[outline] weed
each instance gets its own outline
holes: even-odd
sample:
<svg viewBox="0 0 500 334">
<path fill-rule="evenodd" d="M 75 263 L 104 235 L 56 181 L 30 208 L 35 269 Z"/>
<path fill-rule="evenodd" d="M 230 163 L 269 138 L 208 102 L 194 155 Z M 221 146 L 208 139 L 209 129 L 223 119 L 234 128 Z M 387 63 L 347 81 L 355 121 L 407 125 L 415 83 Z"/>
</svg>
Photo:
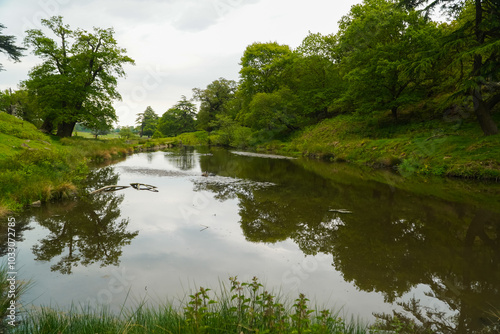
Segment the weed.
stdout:
<svg viewBox="0 0 500 334">
<path fill-rule="evenodd" d="M 14 333 L 28 333 L 32 334 L 53 333 L 126 333 L 130 334 L 141 333 L 282 333 L 367 333 L 367 328 L 356 322 L 347 324 L 340 318 L 325 310 L 319 312 L 308 308 L 308 299 L 301 293 L 290 308 L 279 301 L 280 297 L 269 294 L 255 276 L 250 282 L 239 282 L 236 277 L 231 277 L 229 291 L 223 285 L 220 295 L 216 295 L 210 289 L 201 287 L 191 294 L 185 304 L 179 310 L 170 305 L 148 308 L 142 303 L 134 308 L 122 311 L 117 315 L 104 308 L 97 311 L 88 307 L 77 308 L 73 306 L 67 311 L 45 308 L 36 308 L 31 310 L 23 323 L 16 327 Z"/>
</svg>

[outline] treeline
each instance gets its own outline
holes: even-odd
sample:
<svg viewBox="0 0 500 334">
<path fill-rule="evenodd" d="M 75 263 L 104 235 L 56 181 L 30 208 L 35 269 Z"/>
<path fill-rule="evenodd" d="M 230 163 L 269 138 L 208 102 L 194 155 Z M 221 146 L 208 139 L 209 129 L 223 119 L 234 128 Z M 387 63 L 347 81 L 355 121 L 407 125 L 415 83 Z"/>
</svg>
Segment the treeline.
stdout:
<svg viewBox="0 0 500 334">
<path fill-rule="evenodd" d="M 395 123 L 428 121 L 448 115 L 462 117 L 473 114 L 485 136 L 497 134 L 499 129 L 492 116 L 500 101 L 500 3 L 492 1 L 460 1 L 442 0 L 429 2 L 418 0 L 366 0 L 352 8 L 339 22 L 339 32 L 328 35 L 310 33 L 296 49 L 275 42 L 255 43 L 247 47 L 242 56 L 239 82 L 220 78 L 203 88 L 194 88 L 192 99 L 184 97 L 160 116 L 150 107 L 137 115 L 137 131 L 141 136 L 168 137 L 198 130 L 207 131 L 212 144 L 235 146 L 251 146 L 274 139 L 284 140 L 301 129 L 341 114 L 352 114 L 367 120 L 384 117 Z M 110 101 L 120 97 L 116 90 L 116 79 L 124 74 L 122 65 L 133 62 L 112 38 L 112 30 L 96 30 L 93 35 L 79 30 L 73 31 L 62 24 L 61 17 L 43 22 L 61 38 L 70 33 L 76 42 L 67 52 L 48 40 L 40 31 L 29 31 L 27 41 L 46 62 L 35 68 L 21 90 L 0 94 L 0 108 L 5 110 L 15 104 L 19 116 L 36 124 L 43 129 L 64 136 L 78 122 L 92 129 L 107 128 L 116 118 Z M 448 23 L 439 23 L 430 19 L 429 12 L 442 9 L 449 19 Z M 97 49 L 101 44 L 109 44 L 112 52 L 103 59 Z M 67 87 L 68 82 L 80 84 Z M 78 80 L 71 80 L 79 72 Z"/>
<path fill-rule="evenodd" d="M 423 1 L 366 0 L 352 7 L 339 23 L 339 32 L 334 35 L 310 33 L 296 49 L 274 42 L 252 44 L 247 47 L 241 59 L 240 81 L 236 82 L 222 78 L 217 79 L 204 88 L 193 88 L 193 99 L 201 103 L 196 116 L 194 107 L 185 97 L 175 106 L 160 117 L 143 118 L 147 124 L 158 124 L 149 128 L 149 134 L 159 136 L 173 136 L 196 129 L 208 131 L 212 142 L 221 145 L 240 146 L 251 145 L 271 139 L 284 139 L 298 130 L 340 114 L 354 114 L 365 118 L 384 117 L 397 123 L 403 118 L 405 122 L 424 121 L 448 116 L 455 117 L 475 116 L 484 134 L 489 136 L 499 132 L 492 115 L 500 99 L 500 4 L 488 1 L 439 1 L 424 10 L 414 9 Z M 447 23 L 439 23 L 431 20 L 428 15 L 440 2 L 452 19 Z"/>
</svg>

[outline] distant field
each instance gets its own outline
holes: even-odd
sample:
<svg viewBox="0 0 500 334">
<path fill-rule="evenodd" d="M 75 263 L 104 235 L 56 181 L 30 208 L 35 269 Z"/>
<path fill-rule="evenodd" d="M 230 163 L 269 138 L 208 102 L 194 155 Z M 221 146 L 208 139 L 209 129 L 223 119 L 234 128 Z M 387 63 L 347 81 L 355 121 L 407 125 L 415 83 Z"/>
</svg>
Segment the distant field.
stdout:
<svg viewBox="0 0 500 334">
<path fill-rule="evenodd" d="M 94 138 L 94 135 L 88 132 L 84 132 L 80 131 L 79 132 L 75 131 L 74 133 L 73 131 L 73 136 L 77 136 L 85 138 Z M 118 133 L 112 132 L 112 133 L 105 135 L 99 135 L 98 138 L 101 139 L 114 139 L 119 138 L 119 137 Z"/>
</svg>

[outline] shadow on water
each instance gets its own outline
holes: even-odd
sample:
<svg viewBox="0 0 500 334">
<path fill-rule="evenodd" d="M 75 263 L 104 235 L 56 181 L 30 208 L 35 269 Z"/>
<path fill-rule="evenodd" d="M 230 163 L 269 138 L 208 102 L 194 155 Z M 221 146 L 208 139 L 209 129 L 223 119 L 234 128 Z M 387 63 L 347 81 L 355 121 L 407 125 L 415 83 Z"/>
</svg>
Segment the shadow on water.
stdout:
<svg viewBox="0 0 500 334">
<path fill-rule="evenodd" d="M 253 187 L 243 183 L 236 186 L 208 180 L 196 183 L 195 190 L 212 191 L 220 201 L 237 198 L 239 203 L 240 224 L 247 241 L 271 243 L 291 238 L 305 254 L 323 253 L 332 255 L 332 266 L 343 274 L 344 279 L 364 291 L 375 291 L 383 294 L 386 302 L 398 302 L 410 314 L 422 322 L 422 327 L 442 333 L 473 333 L 498 324 L 500 317 L 500 192 L 498 186 L 458 181 L 425 179 L 405 180 L 389 173 L 357 170 L 349 166 L 334 164 L 323 164 L 316 161 L 267 159 L 235 155 L 226 151 L 212 150 L 213 154 L 200 157 L 201 168 L 221 176 L 273 183 L 273 187 Z M 445 304 L 449 311 L 419 305 L 417 300 L 402 301 L 401 297 L 422 284 L 428 286 L 427 297 Z M 388 320 L 388 315 L 378 315 Z"/>
<path fill-rule="evenodd" d="M 31 220 L 35 220 L 41 226 L 49 231 L 47 235 L 31 248 L 36 261 L 57 262 L 51 266 L 51 270 L 66 274 L 71 274 L 73 267 L 80 265 L 87 266 L 94 263 L 99 263 L 101 267 L 119 264 L 123 247 L 130 244 L 132 239 L 138 235 L 138 231 L 131 232 L 127 230 L 129 219 L 120 219 L 120 205 L 125 197 L 117 193 L 108 192 L 82 196 L 77 200 L 70 200 L 63 203 L 49 204 L 42 208 L 33 208 L 17 218 L 21 226 L 28 225 Z M 105 186 L 115 184 L 119 176 L 111 167 L 104 167 L 91 172 L 86 181 L 86 188 L 90 192 Z"/>
</svg>

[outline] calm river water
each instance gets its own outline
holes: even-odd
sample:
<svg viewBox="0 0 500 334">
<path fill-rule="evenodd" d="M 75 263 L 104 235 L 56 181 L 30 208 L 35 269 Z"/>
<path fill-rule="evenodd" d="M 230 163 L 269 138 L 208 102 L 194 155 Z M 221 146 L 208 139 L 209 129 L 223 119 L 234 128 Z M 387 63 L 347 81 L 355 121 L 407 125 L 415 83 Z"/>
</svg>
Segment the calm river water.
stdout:
<svg viewBox="0 0 500 334">
<path fill-rule="evenodd" d="M 114 192 L 91 194 L 76 200 L 30 209 L 16 217 L 19 239 L 17 263 L 20 277 L 34 280 L 35 284 L 24 297 L 24 304 L 66 307 L 72 304 L 103 304 L 117 310 L 123 305 L 177 303 L 192 289 L 201 286 L 216 289 L 232 275 L 246 282 L 256 275 L 268 290 L 277 290 L 293 299 L 302 291 L 314 303 L 371 322 L 375 319 L 372 314 L 402 309 L 398 303 L 416 300 L 427 310 L 443 312 L 457 333 L 475 331 L 488 324 L 492 311 L 500 312 L 500 185 L 444 179 L 431 179 L 412 176 L 404 178 L 387 171 L 373 171 L 347 165 L 297 159 L 274 158 L 224 150 L 183 148 L 171 151 L 135 154 L 118 163 L 95 169 L 86 182 L 88 192 L 109 185 L 149 184 L 157 187 L 157 192 L 128 188 Z M 440 324 L 446 321 L 436 317 L 430 320 Z"/>
</svg>

